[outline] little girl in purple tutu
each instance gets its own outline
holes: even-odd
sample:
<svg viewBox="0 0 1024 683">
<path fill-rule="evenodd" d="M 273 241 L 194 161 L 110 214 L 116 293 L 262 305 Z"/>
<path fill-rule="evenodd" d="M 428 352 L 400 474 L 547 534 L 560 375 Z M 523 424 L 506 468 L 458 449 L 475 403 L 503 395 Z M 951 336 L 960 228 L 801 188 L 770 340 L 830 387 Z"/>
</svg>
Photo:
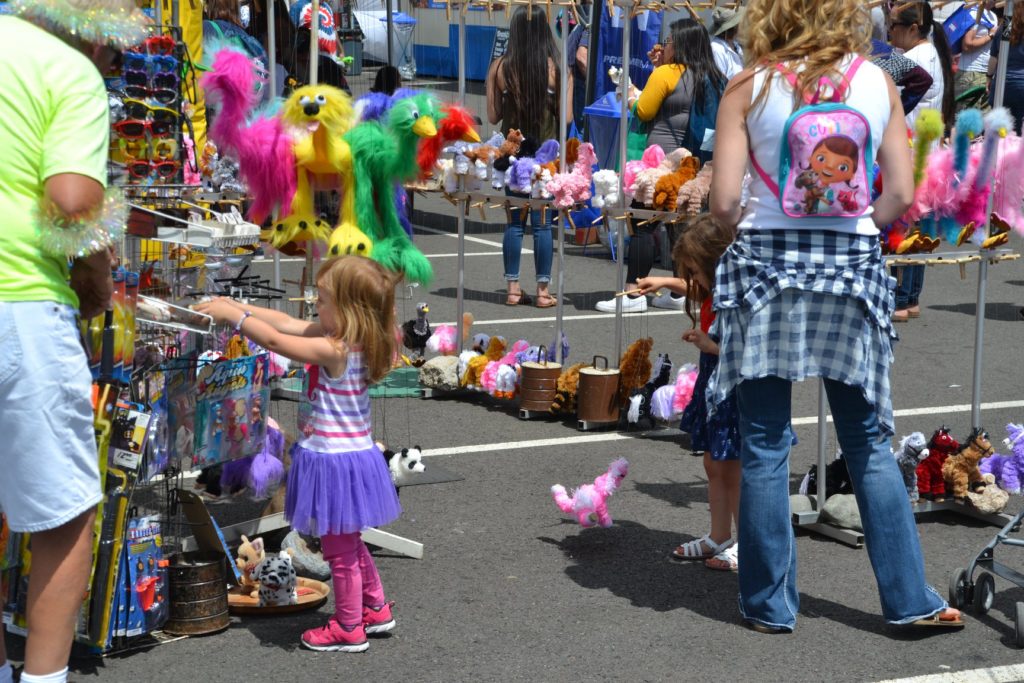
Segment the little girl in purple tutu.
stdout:
<svg viewBox="0 0 1024 683">
<path fill-rule="evenodd" d="M 303 645 L 317 651 L 361 652 L 369 648 L 366 636 L 391 631 L 396 624 L 372 558 L 360 536 L 361 529 L 388 524 L 398 518 L 402 509 L 381 453 L 372 439 L 368 385 L 382 379 L 390 370 L 395 346 L 394 277 L 372 260 L 348 255 L 326 262 L 317 273 L 319 323 L 296 319 L 284 313 L 221 298 L 195 307 L 221 323 L 236 323 L 236 329 L 267 349 L 310 366 L 307 398 L 312 411 L 300 441 L 292 448 L 284 514 L 295 530 L 320 537 L 324 556 L 332 568 L 336 612 L 326 625 L 304 632 Z"/>
</svg>

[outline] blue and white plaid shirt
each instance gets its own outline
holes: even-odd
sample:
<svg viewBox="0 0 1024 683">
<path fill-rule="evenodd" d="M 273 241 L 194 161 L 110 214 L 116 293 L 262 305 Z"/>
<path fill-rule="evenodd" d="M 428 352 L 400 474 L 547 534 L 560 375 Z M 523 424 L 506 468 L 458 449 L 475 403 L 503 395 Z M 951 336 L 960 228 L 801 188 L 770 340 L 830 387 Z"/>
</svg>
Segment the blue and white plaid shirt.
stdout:
<svg viewBox="0 0 1024 683">
<path fill-rule="evenodd" d="M 894 433 L 889 371 L 893 358 L 892 346 L 897 338 L 892 322 L 895 281 L 886 271 L 877 237 L 818 230 L 757 231 L 744 229 L 722 257 L 716 271 L 714 307 L 718 314 L 711 332 L 721 340 L 719 364 L 708 385 L 707 396 L 710 413 L 744 380 L 773 376 L 792 381 L 818 376 L 861 388 L 868 403 L 875 407 L 883 433 L 890 436 Z"/>
</svg>

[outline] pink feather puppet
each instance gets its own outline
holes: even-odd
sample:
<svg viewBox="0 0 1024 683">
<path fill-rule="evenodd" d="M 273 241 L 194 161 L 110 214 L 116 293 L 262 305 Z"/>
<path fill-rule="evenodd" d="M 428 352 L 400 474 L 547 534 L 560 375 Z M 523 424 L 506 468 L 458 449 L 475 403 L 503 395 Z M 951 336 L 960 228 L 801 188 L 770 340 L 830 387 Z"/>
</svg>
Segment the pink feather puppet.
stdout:
<svg viewBox="0 0 1024 683">
<path fill-rule="evenodd" d="M 563 209 L 569 208 L 575 204 L 584 202 L 591 198 L 591 189 L 593 166 L 597 161 L 592 143 L 582 143 L 579 148 L 577 160 L 570 172 L 555 174 L 546 185 L 546 189 L 554 198 L 553 204 L 556 208 Z"/>
<path fill-rule="evenodd" d="M 1010 135 L 1002 142 L 998 167 L 993 213 L 1001 220 L 1007 223 L 1020 234 L 1024 235 L 1024 212 L 1022 212 L 1022 197 L 1024 197 L 1024 139 L 1017 135 Z"/>
<path fill-rule="evenodd" d="M 628 161 L 623 172 L 623 187 L 627 196 L 632 197 L 635 193 L 635 184 L 637 175 L 643 170 L 656 168 L 661 164 L 666 155 L 665 151 L 658 145 L 654 144 L 645 149 L 640 160 Z"/>
<path fill-rule="evenodd" d="M 673 400 L 673 411 L 677 414 L 681 414 L 693 398 L 698 373 L 695 365 L 691 364 L 686 364 L 678 371 L 675 387 L 675 392 Z"/>
<path fill-rule="evenodd" d="M 259 116 L 249 124 L 246 119 L 253 111 L 261 96 L 256 89 L 258 79 L 255 65 L 247 55 L 225 47 L 216 53 L 212 70 L 201 78 L 200 83 L 210 101 L 220 101 L 221 108 L 209 130 L 209 135 L 221 152 L 235 157 L 239 163 L 241 179 L 245 182 L 252 196 L 252 203 L 248 212 L 248 218 L 259 225 L 279 206 L 281 219 L 288 215 L 297 184 L 295 159 L 292 149 L 293 142 L 280 119 L 275 117 Z"/>
<path fill-rule="evenodd" d="M 607 529 L 613 523 L 607 507 L 607 500 L 617 491 L 628 472 L 628 461 L 624 458 L 620 458 L 610 464 L 607 471 L 596 478 L 593 483 L 581 485 L 569 495 L 564 486 L 557 484 L 551 487 L 552 495 L 557 506 L 562 512 L 575 516 L 581 527 L 590 527 L 596 524 Z"/>
</svg>

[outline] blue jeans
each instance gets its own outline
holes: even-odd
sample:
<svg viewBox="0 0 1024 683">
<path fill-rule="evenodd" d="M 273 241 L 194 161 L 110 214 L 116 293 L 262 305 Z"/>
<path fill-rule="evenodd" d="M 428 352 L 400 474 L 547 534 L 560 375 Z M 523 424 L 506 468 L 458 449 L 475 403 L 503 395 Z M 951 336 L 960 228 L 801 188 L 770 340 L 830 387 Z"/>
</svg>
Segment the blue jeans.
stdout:
<svg viewBox="0 0 1024 683">
<path fill-rule="evenodd" d="M 796 546 L 790 517 L 788 457 L 792 441 L 791 412 L 791 382 L 775 377 L 740 382 L 736 390 L 739 409 L 742 475 L 738 529 L 740 608 L 743 618 L 774 628 L 793 630 L 800 600 L 796 584 Z M 926 582 L 917 528 L 903 481 L 887 440 L 882 437 L 874 408 L 865 401 L 859 388 L 826 379 L 825 385 L 841 449 L 845 454 L 862 521 L 867 550 L 876 578 L 884 619 L 893 624 L 908 623 L 937 613 L 946 608 L 946 603 Z"/>
<path fill-rule="evenodd" d="M 895 294 L 895 308 L 900 310 L 919 305 L 919 298 L 923 288 L 925 269 L 924 265 L 892 267 L 892 274 L 898 281 Z M 897 275 L 902 270 L 902 276 Z"/>
<path fill-rule="evenodd" d="M 540 210 L 530 210 L 529 214 L 533 232 L 533 245 L 536 280 L 538 284 L 550 283 L 553 255 L 553 247 L 551 211 L 547 212 L 546 221 L 542 224 Z M 513 206 L 509 224 L 504 233 L 502 248 L 505 276 L 506 281 L 518 281 L 520 277 L 520 264 L 525 225 L 523 211 Z M 525 196 L 507 190 L 508 196 Z"/>
</svg>

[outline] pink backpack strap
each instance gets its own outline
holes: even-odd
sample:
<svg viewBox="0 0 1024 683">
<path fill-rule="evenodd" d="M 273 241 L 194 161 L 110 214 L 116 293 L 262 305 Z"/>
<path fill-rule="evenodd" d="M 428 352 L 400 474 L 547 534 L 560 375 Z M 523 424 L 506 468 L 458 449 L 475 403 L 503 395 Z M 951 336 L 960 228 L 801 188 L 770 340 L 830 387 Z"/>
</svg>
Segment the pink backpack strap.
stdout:
<svg viewBox="0 0 1024 683">
<path fill-rule="evenodd" d="M 752 165 L 755 171 L 773 194 L 778 198 L 780 194 L 779 186 L 765 171 L 757 161 L 755 157 L 752 148 L 749 152 L 749 157 Z"/>
<path fill-rule="evenodd" d="M 818 89 L 813 95 L 804 93 L 803 98 L 807 104 L 812 105 L 818 102 L 822 88 L 830 85 L 834 91 L 830 101 L 835 102 L 840 102 L 857 72 L 864 62 L 864 58 L 858 55 L 847 70 L 842 76 L 842 82 L 837 85 L 824 76 L 819 80 Z M 798 80 L 796 74 L 782 63 L 777 63 L 774 68 L 784 76 L 794 91 L 798 90 Z"/>
</svg>

